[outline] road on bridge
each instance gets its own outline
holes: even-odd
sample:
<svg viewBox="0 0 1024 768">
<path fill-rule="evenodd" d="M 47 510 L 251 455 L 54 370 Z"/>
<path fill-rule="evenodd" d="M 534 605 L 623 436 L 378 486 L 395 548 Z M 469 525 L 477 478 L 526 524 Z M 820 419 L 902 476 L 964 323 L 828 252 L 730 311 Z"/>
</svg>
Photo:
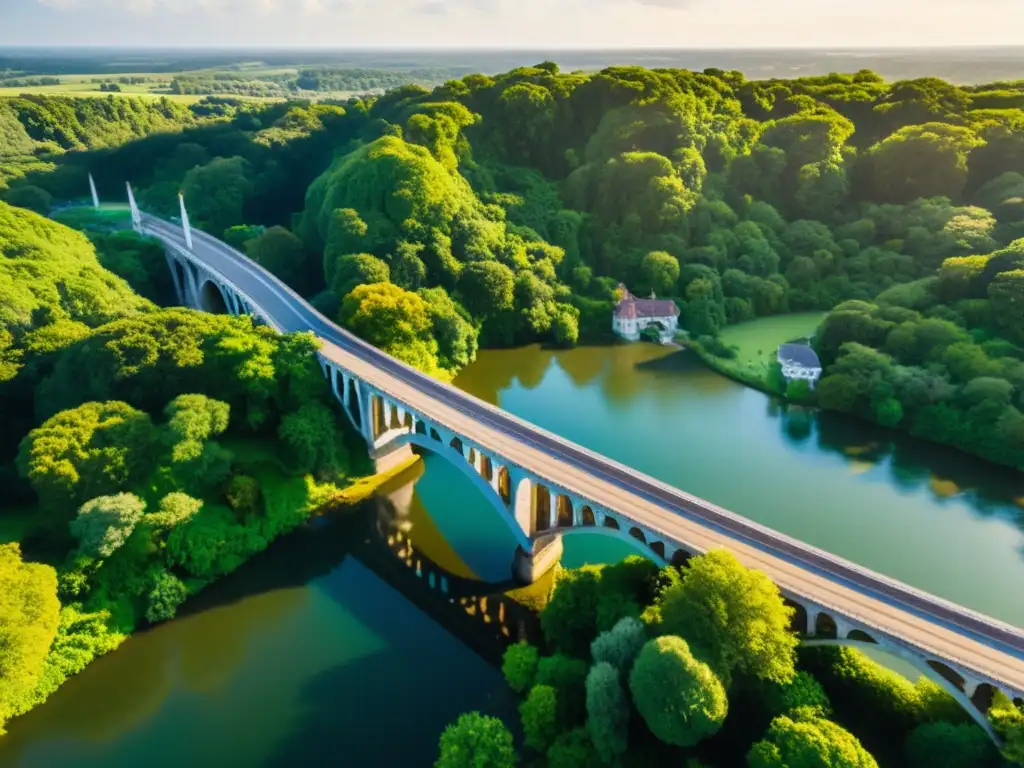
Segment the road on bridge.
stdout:
<svg viewBox="0 0 1024 768">
<path fill-rule="evenodd" d="M 764 571 L 788 597 L 859 625 L 879 640 L 886 638 L 930 659 L 944 662 L 1017 697 L 1024 697 L 1024 631 L 922 592 L 759 525 L 560 438 L 442 382 L 436 381 L 383 353 L 327 320 L 292 290 L 243 255 L 209 235 L 193 229 L 193 258 L 221 275 L 284 332 L 311 331 L 322 341 L 321 354 L 338 366 L 427 419 L 467 438 L 488 452 L 525 469 L 565 491 L 620 514 L 692 552 L 727 548 L 746 566 Z M 143 229 L 185 250 L 181 227 L 144 214 Z"/>
</svg>

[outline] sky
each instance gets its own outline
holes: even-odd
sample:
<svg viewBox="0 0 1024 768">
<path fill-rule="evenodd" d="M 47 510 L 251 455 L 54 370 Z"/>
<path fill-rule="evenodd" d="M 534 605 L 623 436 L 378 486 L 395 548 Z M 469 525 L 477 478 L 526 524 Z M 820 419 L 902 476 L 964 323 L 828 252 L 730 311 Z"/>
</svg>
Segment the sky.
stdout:
<svg viewBox="0 0 1024 768">
<path fill-rule="evenodd" d="M 1024 26 L 1024 0 L 0 0 L 0 45 L 216 46 L 419 47 L 595 48 L 661 46 L 680 47 L 872 47 L 1021 45 Z"/>
</svg>

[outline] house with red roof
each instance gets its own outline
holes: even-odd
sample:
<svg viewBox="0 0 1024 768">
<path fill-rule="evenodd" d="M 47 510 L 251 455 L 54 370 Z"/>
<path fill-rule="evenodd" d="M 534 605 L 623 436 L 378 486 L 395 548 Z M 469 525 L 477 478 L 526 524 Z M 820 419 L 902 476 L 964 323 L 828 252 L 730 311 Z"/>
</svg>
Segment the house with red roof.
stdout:
<svg viewBox="0 0 1024 768">
<path fill-rule="evenodd" d="M 616 305 L 613 312 L 613 332 L 623 338 L 634 341 L 639 339 L 641 331 L 652 325 L 659 327 L 662 339 L 672 339 L 678 328 L 679 309 L 673 300 L 665 299 L 657 299 L 652 289 L 650 298 L 639 298 L 631 294 L 621 282 L 619 287 L 622 297 Z"/>
</svg>

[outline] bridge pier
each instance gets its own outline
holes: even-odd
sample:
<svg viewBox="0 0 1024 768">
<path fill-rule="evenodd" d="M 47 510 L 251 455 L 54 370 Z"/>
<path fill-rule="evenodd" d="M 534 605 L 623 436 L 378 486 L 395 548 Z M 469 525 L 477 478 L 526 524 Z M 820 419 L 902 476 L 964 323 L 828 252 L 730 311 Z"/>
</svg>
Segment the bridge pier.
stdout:
<svg viewBox="0 0 1024 768">
<path fill-rule="evenodd" d="M 522 546 L 517 547 L 515 554 L 512 568 L 515 579 L 525 585 L 532 584 L 543 576 L 561 560 L 564 548 L 562 536 L 556 535 L 541 538 L 533 542 L 531 549 L 528 553 Z"/>
<path fill-rule="evenodd" d="M 382 448 L 375 454 L 371 456 L 374 462 L 375 472 L 378 474 L 389 471 L 395 467 L 410 460 L 414 457 L 414 453 L 410 444 L 396 445 L 393 443 Z"/>
</svg>

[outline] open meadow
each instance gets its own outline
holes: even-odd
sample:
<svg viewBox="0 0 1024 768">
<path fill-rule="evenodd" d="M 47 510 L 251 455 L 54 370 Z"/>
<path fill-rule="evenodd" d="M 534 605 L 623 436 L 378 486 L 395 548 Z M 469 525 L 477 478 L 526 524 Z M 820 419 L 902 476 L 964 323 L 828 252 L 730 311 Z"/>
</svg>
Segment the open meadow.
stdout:
<svg viewBox="0 0 1024 768">
<path fill-rule="evenodd" d="M 769 363 L 775 360 L 775 355 L 780 344 L 812 336 L 827 313 L 823 312 L 809 312 L 765 317 L 739 324 L 725 327 L 720 335 L 725 345 L 737 347 L 737 361 L 744 363 Z"/>
</svg>

